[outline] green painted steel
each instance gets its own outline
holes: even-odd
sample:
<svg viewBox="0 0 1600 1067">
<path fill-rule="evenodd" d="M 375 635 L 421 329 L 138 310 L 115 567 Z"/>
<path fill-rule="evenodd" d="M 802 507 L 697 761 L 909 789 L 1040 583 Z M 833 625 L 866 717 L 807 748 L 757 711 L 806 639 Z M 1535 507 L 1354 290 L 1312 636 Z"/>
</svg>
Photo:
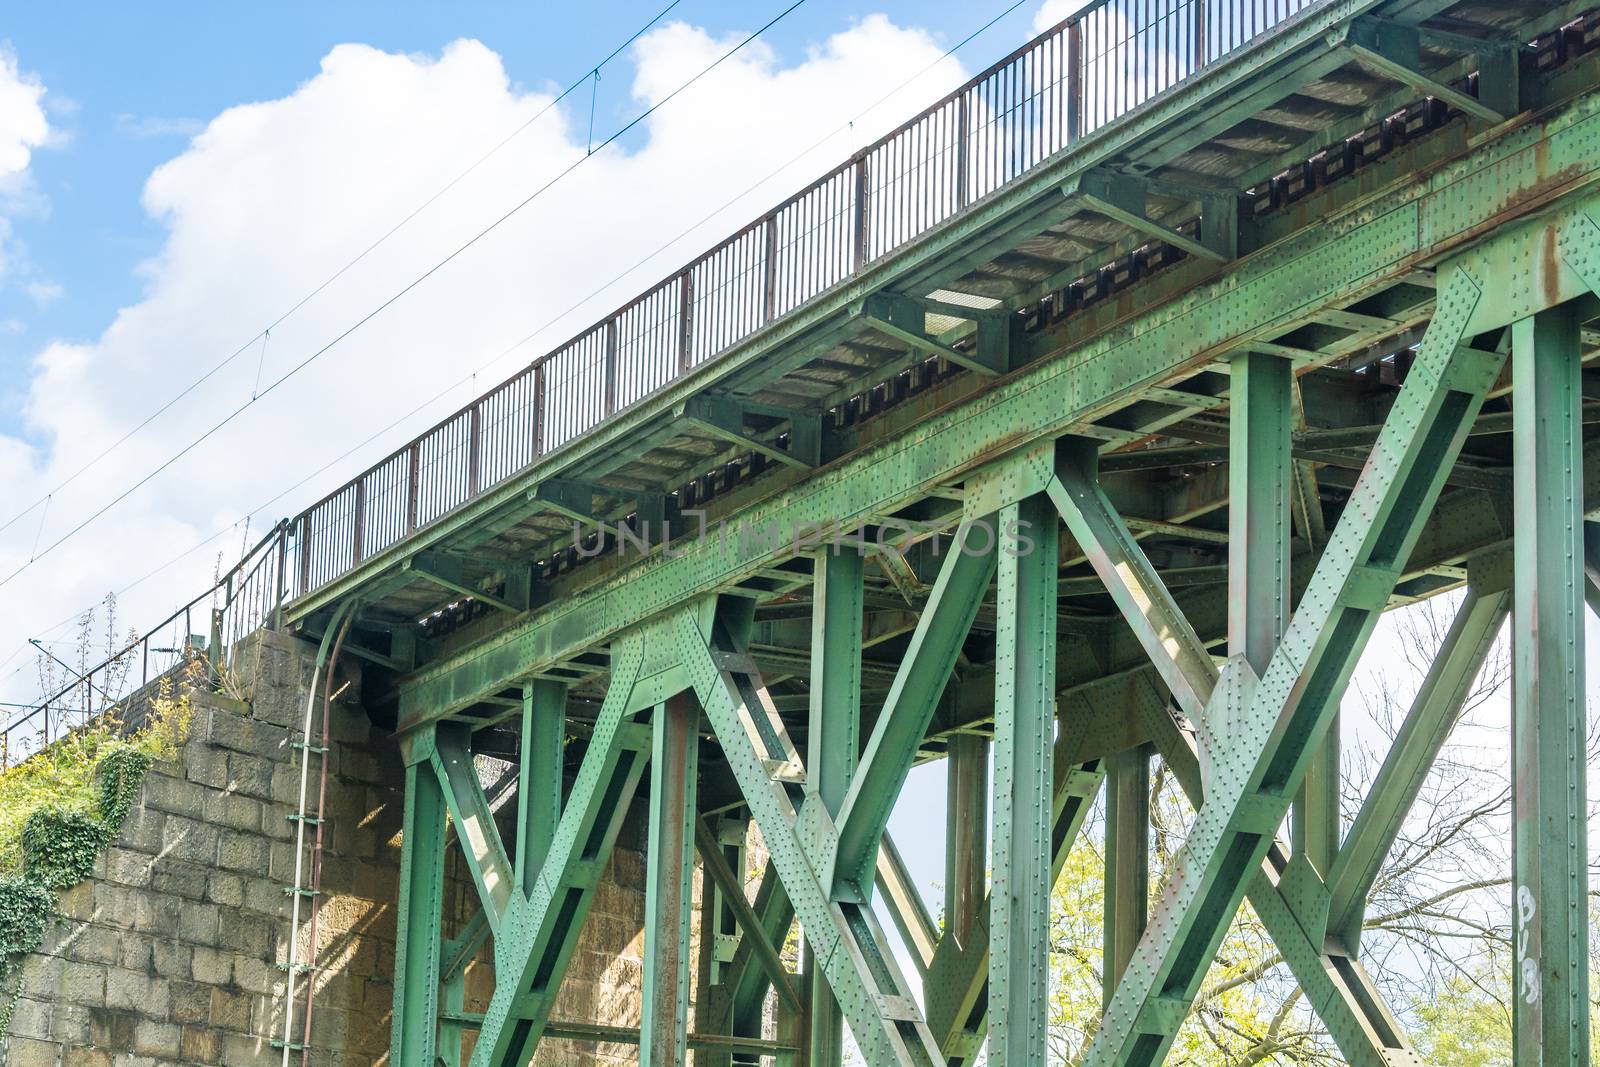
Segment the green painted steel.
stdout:
<svg viewBox="0 0 1600 1067">
<path fill-rule="evenodd" d="M 1252 71 L 1219 65 L 1206 92 L 1184 89 L 1129 117 L 1115 147 L 1130 173 L 1096 139 L 944 225 L 663 392 L 659 428 L 628 412 L 569 449 L 562 462 L 692 423 L 780 464 L 720 501 L 735 536 L 685 539 L 636 559 L 479 597 L 493 611 L 430 643 L 395 688 L 409 772 L 394 1033 L 396 1062 L 455 1063 L 464 1016 L 460 960 L 493 931 L 498 982 L 473 1058 L 473 1067 L 523 1067 L 540 1040 L 597 878 L 642 772 L 652 764 L 642 1061 L 737 1063 L 756 1048 L 773 986 L 783 1063 L 838 1064 L 846 1020 L 869 1065 L 1045 1062 L 1050 887 L 1106 779 L 1105 1009 L 1083 1067 L 1151 1067 L 1164 1061 L 1231 920 L 1247 898 L 1305 996 L 1352 1067 L 1422 1067 L 1359 957 L 1365 900 L 1503 618 L 1515 603 L 1516 1063 L 1588 1062 L 1582 597 L 1600 585 L 1584 578 L 1585 443 L 1580 333 L 1600 272 L 1600 98 L 1590 95 L 1485 131 L 1540 87 L 1498 43 L 1425 75 L 1417 49 L 1453 43 L 1416 23 L 1447 6 L 1427 0 L 1338 0 L 1314 7 L 1257 50 Z M 1174 186 L 1143 176 L 1352 60 L 1469 113 L 1397 163 L 1375 162 L 1345 189 L 1246 220 L 1238 196 L 1188 191 L 1199 217 L 1155 216 Z M 1193 256 L 1148 280 L 1148 291 L 1060 323 L 1030 304 L 1078 275 L 1046 278 L 982 312 L 921 296 L 1085 206 Z M 1340 842 L 1338 703 L 1382 611 L 1460 581 L 1468 557 L 1468 596 L 1344 842 Z M 773 377 L 868 329 L 912 349 L 886 356 L 885 374 L 935 353 L 967 370 L 874 422 L 838 429 L 759 397 Z M 1339 359 L 1428 322 L 1420 349 L 1368 378 L 1400 390 L 1339 429 L 1309 427 L 1294 361 L 1331 362 L 1301 339 L 1334 322 L 1357 338 Z M 942 753 L 949 758 L 944 929 L 929 917 L 884 829 L 913 765 Z M 472 769 L 469 733 L 512 719 L 519 690 L 523 725 L 515 852 L 508 858 Z M 798 552 L 792 535 L 814 526 L 871 526 L 917 507 L 945 522 L 942 551 Z M 1159 755 L 1199 813 L 1153 910 L 1147 908 L 1150 753 Z M 559 496 L 550 468 L 464 507 L 409 549 L 410 569 L 457 589 L 449 558 L 416 549 Z M 608 688 L 566 809 L 561 807 L 566 678 L 604 670 Z M 483 903 L 482 917 L 447 943 L 439 931 L 447 811 Z M 699 1035 L 688 1034 L 689 897 L 696 849 L 705 875 Z M 1153 465 L 1150 433 L 1194 441 L 1182 487 L 1125 477 Z M 923 984 L 920 1004 L 869 907 L 875 884 Z M 746 904 L 742 844 L 748 818 L 770 853 L 757 897 Z M 1482 502 L 1515 488 L 1514 590 L 1503 571 L 1510 519 Z M 1505 435 L 1515 442 L 1510 469 L 1478 450 L 1461 462 L 1464 441 Z M 805 941 L 801 974 L 790 975 L 779 952 L 797 920 Z M 798 446 L 745 423 L 793 416 Z M 700 715 L 722 757 L 697 775 Z M 1322 506 L 1327 487 L 1350 496 L 1331 531 Z M 362 569 L 380 583 L 408 564 L 380 558 Z M 927 312 L 963 320 L 943 335 L 926 328 Z M 1169 542 L 1184 536 L 1204 550 L 1193 566 Z M 1261 160 L 1262 178 L 1305 156 Z M 986 789 L 994 818 L 985 882 Z M 805 714 L 804 757 L 788 731 Z M 787 678 L 775 700 L 760 672 Z"/>
<path fill-rule="evenodd" d="M 811 675 L 816 683 L 810 691 L 807 773 L 805 781 L 806 804 L 823 804 L 830 819 L 838 817 L 855 770 L 859 746 L 860 721 L 864 555 L 852 548 L 842 551 L 825 551 L 815 559 Z M 843 1017 L 822 973 L 816 972 L 809 1006 L 811 1027 L 809 1043 L 810 1062 L 817 1067 L 838 1067 L 844 1056 Z"/>
<path fill-rule="evenodd" d="M 642 992 L 641 1063 L 655 1067 L 677 1067 L 687 1061 L 689 990 L 689 953 L 698 773 L 699 712 L 691 696 L 679 693 L 654 711 L 649 817 L 645 917 L 645 955 Z"/>
<path fill-rule="evenodd" d="M 1048 1017 L 1048 960 L 1051 857 L 1052 739 L 1056 681 L 1056 594 L 1060 523 L 1049 500 L 1041 493 L 1007 505 L 999 512 L 995 708 L 991 860 L 988 1064 L 1018 1067 L 1045 1062 Z"/>
<path fill-rule="evenodd" d="M 1125 972 L 1148 921 L 1150 800 L 1149 754 L 1142 745 L 1113 754 L 1106 762 L 1106 791 L 1102 978 L 1103 1001 L 1107 1004 Z"/>
<path fill-rule="evenodd" d="M 1246 875 L 1262 861 L 1314 748 L 1325 732 L 1337 702 L 1443 482 L 1488 389 L 1500 370 L 1500 358 L 1460 346 L 1478 312 L 1482 282 L 1459 262 L 1441 269 L 1438 306 L 1411 374 L 1401 389 L 1363 474 L 1273 658 L 1260 680 L 1242 657 L 1231 657 L 1204 714 L 1212 739 L 1205 803 L 1176 862 L 1181 875 L 1172 879 L 1158 901 L 1151 925 L 1084 1058 L 1085 1067 L 1127 1064 L 1142 1067 L 1162 1061 L 1249 883 Z"/>
<path fill-rule="evenodd" d="M 443 909 L 446 807 L 442 789 L 433 769 L 423 760 L 407 765 L 396 942 L 395 993 L 390 1055 L 392 1062 L 432 1064 L 438 1047 L 437 1025 L 441 956 L 439 928 Z"/>
<path fill-rule="evenodd" d="M 548 1017 L 594 891 L 650 753 L 651 728 L 630 718 L 632 695 L 645 659 L 642 636 L 633 634 L 613 644 L 610 685 L 548 855 L 530 896 L 514 895 L 495 942 L 496 987 L 473 1053 L 472 1067 L 520 1067 L 527 1063 Z"/>
<path fill-rule="evenodd" d="M 1518 1067 L 1589 1064 L 1588 845 L 1587 823 L 1583 533 L 1580 312 L 1570 302 L 1517 321 L 1512 328 L 1512 378 L 1517 397 L 1513 427 L 1518 528 L 1513 551 L 1512 721 L 1513 861 L 1513 1054 Z"/>
<path fill-rule="evenodd" d="M 565 683 L 539 678 L 524 688 L 517 802 L 517 832 L 515 856 L 515 882 L 524 896 L 531 892 L 550 847 L 560 816 L 563 779 L 567 689 Z"/>
</svg>

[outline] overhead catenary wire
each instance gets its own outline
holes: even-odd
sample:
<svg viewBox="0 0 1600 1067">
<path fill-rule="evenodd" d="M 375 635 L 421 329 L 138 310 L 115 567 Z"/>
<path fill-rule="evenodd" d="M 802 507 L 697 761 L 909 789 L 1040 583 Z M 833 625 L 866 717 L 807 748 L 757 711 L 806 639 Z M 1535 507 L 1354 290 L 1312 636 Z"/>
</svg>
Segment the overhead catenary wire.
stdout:
<svg viewBox="0 0 1600 1067">
<path fill-rule="evenodd" d="M 50 496 L 60 492 L 87 472 L 260 342 L 261 347 L 251 400 L 256 400 L 272 329 L 277 328 L 392 238 L 574 92 L 599 75 L 599 71 L 684 1 L 671 0 L 662 9 L 582 76 L 571 83 L 536 112 L 497 142 L 353 257 L 233 350 L 56 485 L 46 494 L 0 523 L 0 533 L 43 504 L 47 509 Z M 593 118 L 591 109 L 591 139 Z"/>
<path fill-rule="evenodd" d="M 602 150 L 625 135 L 687 89 L 751 43 L 807 1 L 796 0 L 761 27 L 721 54 L 713 61 L 603 140 L 591 153 L 579 157 L 493 221 L 343 330 L 332 339 L 302 359 L 253 398 L 238 406 L 187 444 L 37 553 L 34 557 L 0 579 L 0 587 L 4 587 L 31 567 L 202 444 L 248 409 L 361 328 L 468 250 Z"/>
<path fill-rule="evenodd" d="M 1028 0 L 1015 0 L 950 46 L 941 54 L 848 119 L 660 245 L 616 275 L 532 331 L 372 433 L 279 492 L 227 526 L 220 528 L 119 589 L 117 595 L 124 595 L 211 544 L 340 463 L 458 389 L 578 311 L 619 282 L 641 270 L 696 231 L 743 200 L 841 134 L 853 128 L 857 122 L 905 90 L 1023 6 Z M 82 615 L 80 610 L 43 629 L 40 633 L 52 633 Z M 28 646 L 24 645 L 7 658 L 7 663 Z M 592 75 L 586 75 L 573 86 L 586 83 Z M 670 11 L 675 2 L 662 11 Z"/>
</svg>

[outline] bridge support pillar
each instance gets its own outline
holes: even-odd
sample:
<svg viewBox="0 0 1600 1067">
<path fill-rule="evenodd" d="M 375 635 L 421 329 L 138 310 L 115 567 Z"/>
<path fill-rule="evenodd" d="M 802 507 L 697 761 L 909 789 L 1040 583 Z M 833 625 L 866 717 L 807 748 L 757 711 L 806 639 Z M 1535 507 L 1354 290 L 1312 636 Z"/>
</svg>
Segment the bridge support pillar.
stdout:
<svg viewBox="0 0 1600 1067">
<path fill-rule="evenodd" d="M 1517 520 L 1514 545 L 1513 616 L 1513 980 L 1514 1062 L 1520 1067 L 1589 1063 L 1586 751 L 1582 446 L 1579 315 L 1571 302 L 1521 320 L 1513 325 L 1515 499 Z"/>
</svg>

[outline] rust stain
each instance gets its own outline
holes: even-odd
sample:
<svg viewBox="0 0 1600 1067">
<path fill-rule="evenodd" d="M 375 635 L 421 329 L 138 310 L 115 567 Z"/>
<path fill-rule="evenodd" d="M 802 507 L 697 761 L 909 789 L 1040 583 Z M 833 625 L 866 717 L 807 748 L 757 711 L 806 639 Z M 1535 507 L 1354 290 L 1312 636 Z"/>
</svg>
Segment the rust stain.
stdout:
<svg viewBox="0 0 1600 1067">
<path fill-rule="evenodd" d="M 1541 280 L 1546 306 L 1554 306 L 1559 300 L 1560 256 L 1558 248 L 1558 231 L 1554 223 L 1548 223 L 1542 227 L 1540 260 L 1541 270 Z"/>
</svg>

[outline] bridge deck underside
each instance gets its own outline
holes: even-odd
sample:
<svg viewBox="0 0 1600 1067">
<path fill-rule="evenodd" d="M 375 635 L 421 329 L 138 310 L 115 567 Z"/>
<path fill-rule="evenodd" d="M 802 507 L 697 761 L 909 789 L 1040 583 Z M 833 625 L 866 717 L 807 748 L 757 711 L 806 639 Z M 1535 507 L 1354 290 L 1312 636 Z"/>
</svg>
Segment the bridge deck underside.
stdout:
<svg viewBox="0 0 1600 1067">
<path fill-rule="evenodd" d="M 1121 144 L 1094 161 L 1096 172 L 1140 182 L 1143 218 L 1130 219 L 1095 195 L 1067 196 L 1055 188 L 898 272 L 884 290 L 927 300 L 909 310 L 878 294 L 851 293 L 836 311 L 708 380 L 688 402 L 676 402 L 614 437 L 552 457 L 519 496 L 483 508 L 379 559 L 331 595 L 306 597 L 289 608 L 314 633 L 339 595 L 360 595 L 370 659 L 399 676 L 455 653 L 535 605 L 557 601 L 616 574 L 623 530 L 637 540 L 668 519 L 677 537 L 732 514 L 749 501 L 804 480 L 813 469 L 908 429 L 929 412 L 984 393 L 998 378 L 975 363 L 980 325 L 959 308 L 1010 319 L 1014 357 L 998 377 L 1097 335 L 1231 266 L 1194 248 L 1206 195 L 1238 197 L 1238 255 L 1280 239 L 1334 204 L 1354 202 L 1460 153 L 1471 117 L 1365 65 L 1359 55 L 1319 42 L 1272 58 L 1244 90 L 1196 102 L 1181 125 Z M 1103 441 L 1107 483 L 1151 557 L 1186 597 L 1202 596 L 1225 581 L 1228 376 L 1225 354 L 1113 401 L 1074 431 Z M 1249 344 L 1296 361 L 1304 496 L 1296 516 L 1296 549 L 1309 551 L 1337 517 L 1407 367 L 1406 345 L 1417 340 L 1433 311 L 1434 280 L 1421 268 L 1339 305 L 1308 307 Z M 868 692 L 893 669 L 935 562 L 925 545 L 907 544 L 868 567 L 867 607 L 883 619 L 869 651 Z M 1574 14 L 1541 2 L 1459 3 L 1426 22 L 1467 37 L 1543 34 L 1544 51 L 1523 56 L 1524 81 L 1557 64 L 1552 28 Z M 800 558 L 745 580 L 773 629 L 769 665 L 778 666 L 805 641 L 784 645 L 783 619 L 805 617 L 812 575 Z M 1502 399 L 1451 477 L 1452 489 L 1490 501 L 1509 485 L 1509 408 Z M 1088 634 L 1117 624 L 1085 564 L 1063 560 L 1063 621 Z M 1426 76 L 1474 92 L 1477 58 L 1425 43 L 1420 54 Z M 878 516 L 882 523 L 926 523 L 960 514 L 960 490 L 953 486 Z M 1460 584 L 1463 552 L 1409 576 L 1399 596 L 1422 596 Z M 599 698 L 604 656 L 578 656 L 545 672 L 580 683 L 576 696 Z M 1567 32 L 1562 59 L 1596 32 L 1585 23 Z M 780 705 L 804 705 L 804 687 L 774 686 Z M 508 703 L 497 698 L 468 717 L 506 718 Z M 408 628 L 423 635 L 402 653 L 393 633 Z M 816 440 L 797 444 L 799 423 Z"/>
</svg>

